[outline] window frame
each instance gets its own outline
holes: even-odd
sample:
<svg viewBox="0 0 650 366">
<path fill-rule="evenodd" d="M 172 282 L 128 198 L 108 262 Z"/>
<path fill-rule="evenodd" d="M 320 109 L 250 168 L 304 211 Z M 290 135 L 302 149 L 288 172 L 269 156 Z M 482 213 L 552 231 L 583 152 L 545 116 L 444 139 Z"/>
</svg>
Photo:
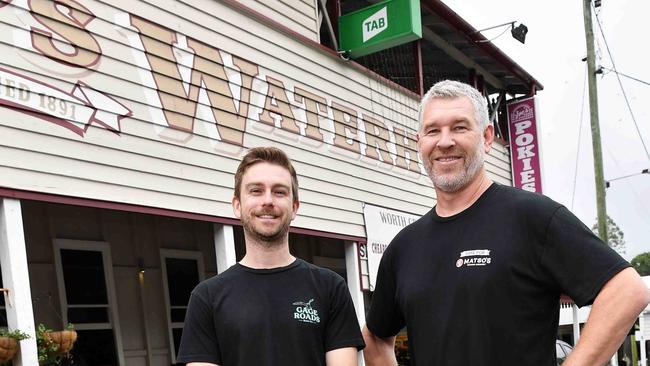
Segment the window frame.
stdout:
<svg viewBox="0 0 650 366">
<path fill-rule="evenodd" d="M 170 296 L 169 285 L 167 279 L 167 269 L 166 260 L 167 258 L 178 259 L 187 259 L 196 261 L 198 274 L 200 283 L 205 279 L 205 271 L 203 255 L 201 251 L 160 248 L 161 269 L 161 273 L 163 284 L 165 311 L 165 316 L 166 320 L 170 354 L 172 364 L 176 364 L 176 350 L 174 344 L 174 329 L 182 329 L 184 325 L 184 322 L 172 322 L 171 317 L 171 313 L 172 307 L 170 303 Z M 173 309 L 182 308 L 187 310 L 187 306 L 174 306 Z"/>
<path fill-rule="evenodd" d="M 108 322 L 104 323 L 78 323 L 74 324 L 76 330 L 112 330 L 117 354 L 116 356 L 120 366 L 125 365 L 118 309 L 110 246 L 109 242 L 63 239 L 53 239 L 54 263 L 63 324 L 63 328 L 69 323 L 68 318 L 68 308 L 83 307 L 103 307 L 104 305 L 93 304 L 85 305 L 68 305 L 63 272 L 61 256 L 61 249 L 95 252 L 99 252 L 102 256 L 102 261 L 108 304 Z"/>
</svg>

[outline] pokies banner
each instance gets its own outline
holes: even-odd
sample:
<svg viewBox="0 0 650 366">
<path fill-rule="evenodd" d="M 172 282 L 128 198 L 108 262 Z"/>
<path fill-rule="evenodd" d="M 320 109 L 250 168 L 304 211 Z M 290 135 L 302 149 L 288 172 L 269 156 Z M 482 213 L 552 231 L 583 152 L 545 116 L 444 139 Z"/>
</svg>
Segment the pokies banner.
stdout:
<svg viewBox="0 0 650 366">
<path fill-rule="evenodd" d="M 542 193 L 542 176 L 540 160 L 540 146 L 537 131 L 536 108 L 536 101 L 535 97 L 523 99 L 507 104 L 507 109 L 511 154 L 511 162 L 513 186 L 532 192 Z"/>
</svg>

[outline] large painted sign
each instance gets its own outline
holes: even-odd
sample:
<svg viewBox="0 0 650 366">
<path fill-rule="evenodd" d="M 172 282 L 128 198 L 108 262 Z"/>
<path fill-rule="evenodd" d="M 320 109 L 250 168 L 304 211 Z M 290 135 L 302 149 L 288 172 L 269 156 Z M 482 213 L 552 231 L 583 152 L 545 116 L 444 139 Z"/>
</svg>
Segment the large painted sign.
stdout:
<svg viewBox="0 0 650 366">
<path fill-rule="evenodd" d="M 13 0 L 0 3 L 0 105 L 57 125 L 83 138 L 90 125 L 100 127 L 118 137 L 131 118 L 146 121 L 161 139 L 185 143 L 198 133 L 209 138 L 214 149 L 238 157 L 249 133 L 303 143 L 310 148 L 326 145 L 348 159 L 368 159 L 384 169 L 401 168 L 417 176 L 425 173 L 416 153 L 415 131 L 386 120 L 353 104 L 324 95 L 316 88 L 266 68 L 248 59 L 221 49 L 216 45 L 121 10 L 92 1 Z M 101 11 L 101 18 L 95 16 L 95 6 Z"/>
<path fill-rule="evenodd" d="M 363 209 L 367 240 L 366 252 L 368 264 L 369 286 L 369 290 L 373 291 L 375 287 L 377 274 L 380 262 L 384 252 L 394 237 L 405 227 L 409 224 L 417 220 L 419 216 L 391 209 L 368 204 L 364 204 Z"/>
<path fill-rule="evenodd" d="M 542 193 L 542 176 L 540 160 L 540 145 L 537 130 L 536 105 L 536 99 L 533 97 L 512 102 L 507 105 L 507 110 L 509 125 L 509 129 L 513 186 L 532 192 Z"/>
</svg>

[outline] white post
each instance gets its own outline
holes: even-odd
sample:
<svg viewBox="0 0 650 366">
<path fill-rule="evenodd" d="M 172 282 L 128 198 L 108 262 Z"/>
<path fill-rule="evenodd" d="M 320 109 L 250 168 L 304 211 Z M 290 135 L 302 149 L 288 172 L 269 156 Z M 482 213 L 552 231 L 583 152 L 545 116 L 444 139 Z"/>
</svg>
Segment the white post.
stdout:
<svg viewBox="0 0 650 366">
<path fill-rule="evenodd" d="M 140 259 L 138 259 L 138 274 L 139 294 L 141 306 L 141 312 L 142 324 L 144 331 L 144 340 L 146 352 L 146 366 L 151 366 L 153 363 L 152 358 L 151 333 L 149 323 L 147 320 L 147 313 L 149 308 L 147 304 L 147 299 L 145 287 L 145 273 L 143 259 L 142 261 L 142 265 L 140 268 Z"/>
<path fill-rule="evenodd" d="M 364 296 L 361 287 L 358 246 L 356 242 L 345 241 L 345 251 L 346 269 L 348 289 L 349 289 L 353 303 L 355 308 L 358 321 L 361 326 L 365 325 L 365 315 Z M 362 352 L 358 352 L 358 365 L 363 366 L 365 365 Z"/>
<path fill-rule="evenodd" d="M 214 241 L 217 269 L 217 273 L 221 273 L 236 263 L 235 243 L 234 240 L 233 228 L 231 225 L 219 224 L 214 224 Z"/>
<path fill-rule="evenodd" d="M 573 327 L 573 336 L 574 346 L 576 346 L 580 337 L 580 330 L 578 314 L 578 308 L 576 304 L 572 302 Z"/>
<path fill-rule="evenodd" d="M 637 339 L 640 344 L 640 356 L 639 365 L 645 366 L 647 365 L 646 360 L 646 336 L 645 338 L 646 332 L 646 327 L 650 324 L 646 324 L 645 319 L 646 315 L 644 311 L 639 318 L 639 330 Z"/>
<path fill-rule="evenodd" d="M 38 362 L 31 293 L 22 218 L 20 200 L 4 198 L 0 200 L 0 264 L 2 271 L 3 287 L 9 289 L 9 293 L 5 293 L 5 298 L 8 326 L 12 330 L 19 330 L 27 334 L 31 337 L 20 342 L 20 348 L 12 363 L 17 366 L 37 366 Z"/>
</svg>

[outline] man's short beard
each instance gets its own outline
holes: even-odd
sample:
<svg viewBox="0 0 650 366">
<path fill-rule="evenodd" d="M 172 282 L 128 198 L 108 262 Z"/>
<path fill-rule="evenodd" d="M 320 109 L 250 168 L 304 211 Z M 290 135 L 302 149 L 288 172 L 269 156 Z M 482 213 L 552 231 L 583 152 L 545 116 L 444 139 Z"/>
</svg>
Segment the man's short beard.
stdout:
<svg viewBox="0 0 650 366">
<path fill-rule="evenodd" d="M 284 223 L 279 227 L 277 231 L 269 235 L 264 234 L 255 230 L 254 226 L 247 220 L 246 221 L 242 220 L 243 227 L 245 234 L 256 242 L 266 247 L 272 247 L 276 245 L 284 243 L 284 239 L 288 234 L 290 223 L 288 222 Z"/>
<path fill-rule="evenodd" d="M 484 142 L 484 138 L 481 138 L 473 156 L 467 158 L 471 159 L 465 163 L 464 169 L 454 176 L 448 177 L 443 175 L 435 176 L 433 169 L 433 163 L 426 169 L 429 176 L 432 181 L 435 188 L 447 193 L 451 193 L 459 191 L 470 183 L 483 167 L 484 163 L 485 152 L 482 148 Z"/>
</svg>

